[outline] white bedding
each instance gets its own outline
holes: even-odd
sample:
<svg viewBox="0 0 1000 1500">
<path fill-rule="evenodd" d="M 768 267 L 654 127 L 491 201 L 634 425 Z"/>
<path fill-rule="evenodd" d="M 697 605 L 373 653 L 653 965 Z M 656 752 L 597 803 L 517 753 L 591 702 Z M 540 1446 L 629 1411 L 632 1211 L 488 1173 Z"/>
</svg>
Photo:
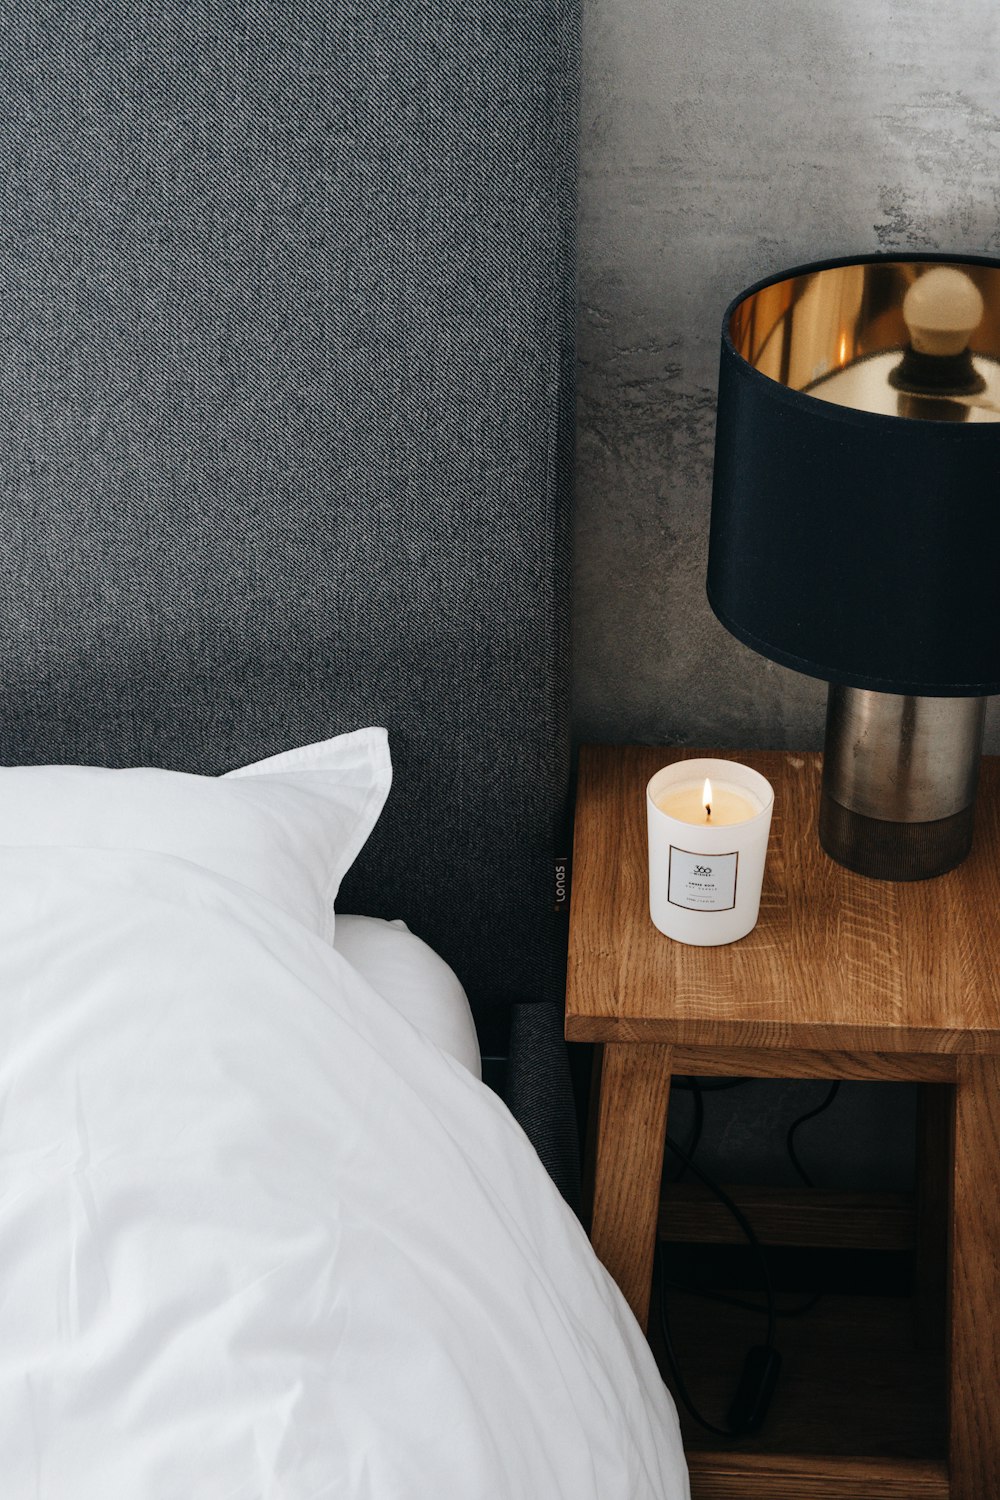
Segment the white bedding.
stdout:
<svg viewBox="0 0 1000 1500">
<path fill-rule="evenodd" d="M 261 893 L 172 854 L 116 849 L 1 848 L 0 877 L 0 1494 L 13 1500 L 531 1500 L 678 1500 L 689 1493 L 674 1411 L 630 1313 L 511 1117 L 495 1096 L 376 993 L 325 939 Z"/>
</svg>

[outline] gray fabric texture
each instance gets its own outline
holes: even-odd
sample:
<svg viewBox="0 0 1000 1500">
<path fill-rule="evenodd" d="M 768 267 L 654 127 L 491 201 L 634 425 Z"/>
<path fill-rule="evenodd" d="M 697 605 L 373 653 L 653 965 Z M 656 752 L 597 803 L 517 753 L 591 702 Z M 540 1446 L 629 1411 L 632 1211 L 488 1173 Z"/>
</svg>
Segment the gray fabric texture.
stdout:
<svg viewBox="0 0 1000 1500">
<path fill-rule="evenodd" d="M 212 773 L 371 722 L 388 725 L 397 779 L 381 824 L 343 890 L 342 909 L 403 918 L 457 968 L 481 1019 L 496 1002 L 562 999 L 564 934 L 552 902 L 552 856 L 564 853 L 568 771 L 567 639 L 578 0 L 261 3 L 200 0 L 62 5 L 32 0 L 8 8 L 0 35 L 0 411 L 0 758 L 7 762 L 145 763 Z"/>
<path fill-rule="evenodd" d="M 530 1138 L 541 1160 L 567 1202 L 579 1213 L 581 1206 L 581 1172 L 580 1145 L 572 1075 L 563 1034 L 563 1008 L 553 1003 L 535 1003 L 512 1006 L 509 1062 L 504 1096 L 509 1108 Z"/>
</svg>

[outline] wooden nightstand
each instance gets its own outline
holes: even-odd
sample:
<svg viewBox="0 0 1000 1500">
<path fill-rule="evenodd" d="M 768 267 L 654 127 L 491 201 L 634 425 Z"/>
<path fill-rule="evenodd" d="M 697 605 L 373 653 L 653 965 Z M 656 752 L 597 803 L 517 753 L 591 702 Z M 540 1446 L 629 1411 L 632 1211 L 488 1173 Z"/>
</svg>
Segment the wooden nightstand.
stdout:
<svg viewBox="0 0 1000 1500">
<path fill-rule="evenodd" d="M 868 880 L 842 869 L 821 852 L 816 831 L 822 760 L 815 754 L 590 747 L 581 753 L 576 814 L 566 1026 L 567 1039 L 604 1044 L 594 1160 L 592 1242 L 645 1328 L 648 1316 L 671 1074 L 798 1078 L 913 1080 L 943 1086 L 932 1093 L 945 1104 L 952 1145 L 942 1153 L 948 1185 L 938 1184 L 948 1220 L 947 1455 L 903 1457 L 887 1431 L 886 1457 L 819 1438 L 811 1453 L 770 1451 L 767 1426 L 742 1452 L 688 1444 L 694 1497 L 873 1500 L 879 1497 L 997 1500 L 1000 1495 L 1000 941 L 1000 758 L 984 759 L 973 853 L 959 869 L 935 880 L 902 885 Z M 759 924 L 748 937 L 725 948 L 694 948 L 665 939 L 649 921 L 644 788 L 653 771 L 670 760 L 715 753 L 757 767 L 775 786 L 775 810 Z"/>
</svg>

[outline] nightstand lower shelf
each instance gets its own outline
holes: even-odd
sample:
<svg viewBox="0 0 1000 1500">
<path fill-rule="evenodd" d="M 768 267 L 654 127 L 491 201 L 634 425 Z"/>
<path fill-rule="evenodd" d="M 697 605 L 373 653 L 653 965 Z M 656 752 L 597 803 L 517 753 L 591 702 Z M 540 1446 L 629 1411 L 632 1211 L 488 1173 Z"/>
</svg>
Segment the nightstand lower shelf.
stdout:
<svg viewBox="0 0 1000 1500">
<path fill-rule="evenodd" d="M 949 1496 L 944 1358 L 914 1347 L 912 1305 L 906 1298 L 825 1296 L 805 1318 L 784 1320 L 780 1325 L 781 1377 L 762 1434 L 735 1444 L 712 1436 L 693 1423 L 678 1402 L 690 1470 L 693 1500 L 871 1500 L 945 1500 Z M 709 1418 L 722 1416 L 731 1397 L 744 1350 L 761 1338 L 760 1316 L 672 1291 L 669 1310 L 674 1341 L 691 1394 Z M 649 1339 L 669 1385 L 654 1303 Z"/>
<path fill-rule="evenodd" d="M 688 1452 L 692 1500 L 947 1500 L 951 1492 L 945 1463 L 897 1460 L 888 1468 L 885 1462 L 810 1456 L 807 1461 L 765 1454 L 750 1456 L 702 1453 Z"/>
</svg>

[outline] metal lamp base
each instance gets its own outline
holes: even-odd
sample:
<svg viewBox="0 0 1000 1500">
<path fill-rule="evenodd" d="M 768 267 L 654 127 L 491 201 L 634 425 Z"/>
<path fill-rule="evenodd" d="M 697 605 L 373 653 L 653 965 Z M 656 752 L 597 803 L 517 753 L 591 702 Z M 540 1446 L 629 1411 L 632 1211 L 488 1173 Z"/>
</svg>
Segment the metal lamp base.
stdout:
<svg viewBox="0 0 1000 1500">
<path fill-rule="evenodd" d="M 822 847 L 837 862 L 862 875 L 884 880 L 911 881 L 942 875 L 962 862 L 971 848 L 975 800 L 986 704 L 985 698 L 937 698 L 893 695 L 832 685 L 829 690 L 819 834 Z"/>
<path fill-rule="evenodd" d="M 974 808 L 970 807 L 949 818 L 919 823 L 904 823 L 869 818 L 843 807 L 824 793 L 821 800 L 819 834 L 821 845 L 832 858 L 847 868 L 871 878 L 895 881 L 920 880 L 943 874 L 959 865 L 971 850 Z"/>
</svg>

